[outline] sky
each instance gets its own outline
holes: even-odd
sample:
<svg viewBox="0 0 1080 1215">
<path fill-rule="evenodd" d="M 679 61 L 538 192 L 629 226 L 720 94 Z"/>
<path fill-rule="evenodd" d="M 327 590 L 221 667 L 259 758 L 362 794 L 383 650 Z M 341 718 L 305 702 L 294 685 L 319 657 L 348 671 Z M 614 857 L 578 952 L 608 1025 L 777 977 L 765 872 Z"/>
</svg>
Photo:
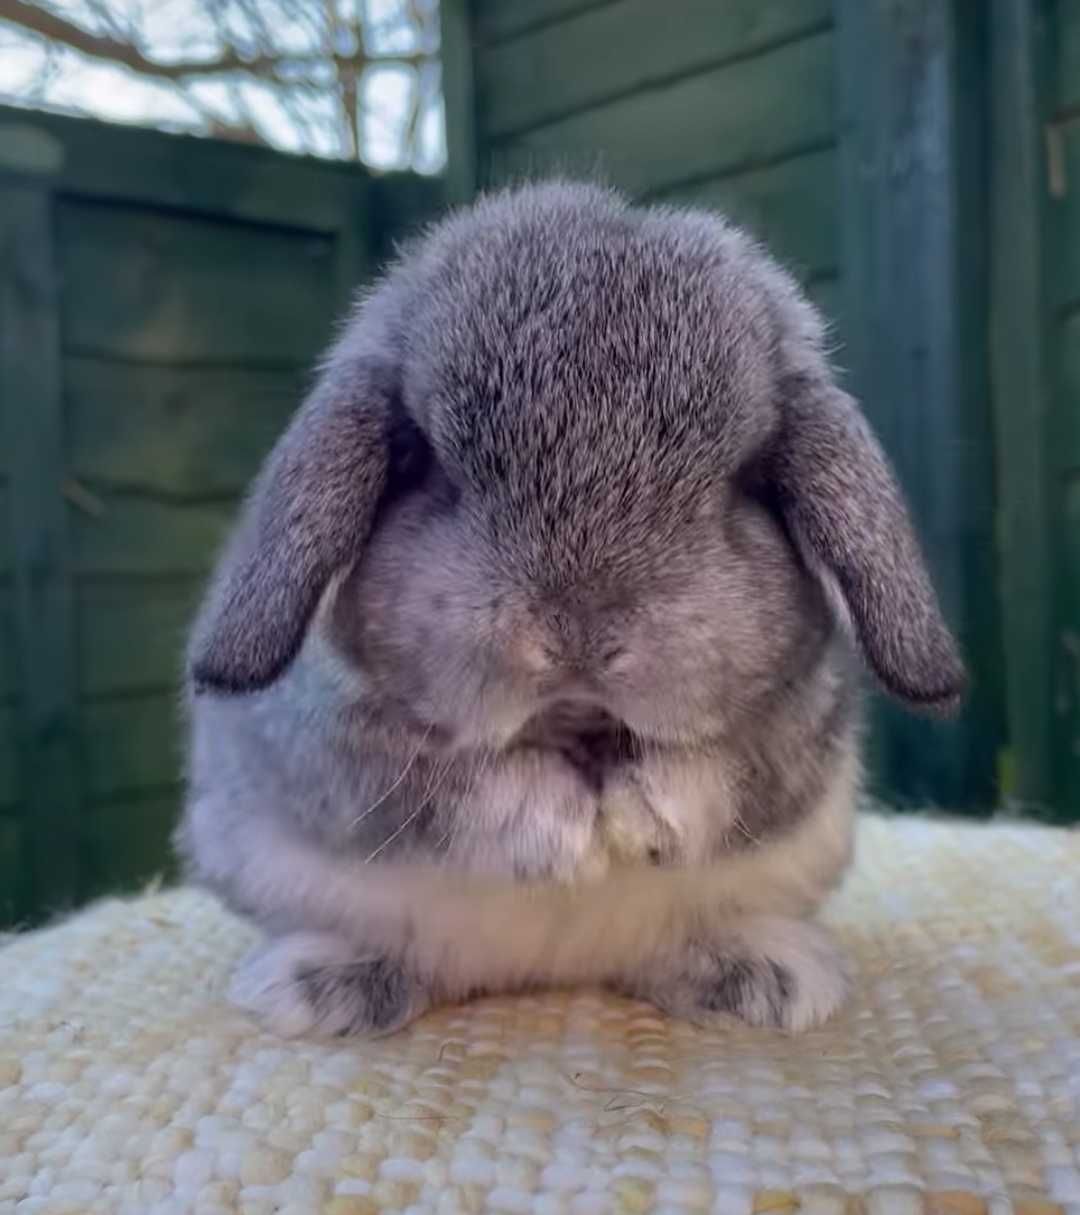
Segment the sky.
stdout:
<svg viewBox="0 0 1080 1215">
<path fill-rule="evenodd" d="M 46 49 L 43 40 L 0 22 L 0 102 L 89 114 L 103 119 L 198 133 L 207 131 L 207 112 L 233 122 L 246 108 L 263 137 L 283 150 L 328 156 L 338 155 L 338 112 L 329 88 L 301 101 L 299 121 L 285 111 L 274 89 L 242 76 L 203 80 L 187 87 L 196 104 L 177 88 L 65 48 Z M 222 48 L 207 12 L 214 6 L 230 21 L 229 0 L 96 0 L 52 0 L 47 7 L 89 28 L 102 29 L 102 9 L 117 14 L 117 20 L 138 26 L 142 51 L 158 59 L 213 57 Z M 376 169 L 415 168 L 423 172 L 438 172 L 446 158 L 441 99 L 437 92 L 422 114 L 418 152 L 410 166 L 402 135 L 414 80 L 411 68 L 389 65 L 369 70 L 363 82 L 362 158 Z M 356 4 L 362 5 L 368 29 L 367 50 L 374 53 L 407 52 L 416 47 L 416 36 L 401 15 L 401 0 L 331 0 L 344 15 L 351 15 Z M 275 43 L 296 50 L 304 50 L 306 33 L 279 12 L 271 14 Z M 241 13 L 234 26 L 241 41 L 246 34 Z M 265 3 L 263 12 L 279 8 Z M 328 0 L 307 0 L 323 6 Z"/>
</svg>

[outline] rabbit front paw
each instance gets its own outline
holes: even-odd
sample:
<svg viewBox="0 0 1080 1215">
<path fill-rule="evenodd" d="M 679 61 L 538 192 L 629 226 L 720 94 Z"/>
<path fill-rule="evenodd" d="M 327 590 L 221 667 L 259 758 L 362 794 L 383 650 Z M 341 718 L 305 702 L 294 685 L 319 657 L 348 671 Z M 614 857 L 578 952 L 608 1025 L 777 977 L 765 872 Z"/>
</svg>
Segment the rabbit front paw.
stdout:
<svg viewBox="0 0 1080 1215">
<path fill-rule="evenodd" d="M 752 917 L 714 940 L 689 942 L 670 968 L 635 989 L 665 1011 L 702 1025 L 731 1015 L 749 1024 L 799 1033 L 821 1025 L 841 1007 L 850 989 L 849 973 L 842 954 L 822 927 L 804 921 L 774 917 Z"/>
<path fill-rule="evenodd" d="M 680 853 L 679 842 L 674 830 L 656 811 L 630 768 L 609 778 L 600 797 L 598 828 L 601 849 L 612 865 L 668 865 L 677 862 Z"/>
<path fill-rule="evenodd" d="M 255 1014 L 269 1030 L 287 1038 L 306 1034 L 379 1036 L 399 1030 L 422 1013 L 429 1006 L 425 990 L 396 962 L 381 956 L 360 954 L 344 939 L 322 933 L 296 933 L 272 941 L 244 958 L 233 979 L 229 997 L 235 1005 Z"/>
</svg>

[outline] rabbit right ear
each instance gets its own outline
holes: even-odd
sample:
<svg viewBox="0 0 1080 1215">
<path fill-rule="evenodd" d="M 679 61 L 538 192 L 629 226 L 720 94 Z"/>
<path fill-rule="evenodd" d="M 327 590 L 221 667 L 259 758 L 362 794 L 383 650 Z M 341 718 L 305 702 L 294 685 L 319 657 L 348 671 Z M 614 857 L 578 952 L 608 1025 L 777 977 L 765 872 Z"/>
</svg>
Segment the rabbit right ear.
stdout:
<svg viewBox="0 0 1080 1215">
<path fill-rule="evenodd" d="M 347 365 L 340 361 L 332 365 L 277 444 L 256 481 L 197 620 L 190 649 L 190 671 L 196 689 L 238 693 L 264 688 L 282 674 L 299 650 L 311 616 L 332 574 L 361 555 L 387 480 L 389 414 L 393 380 L 387 367 L 368 362 Z"/>
<path fill-rule="evenodd" d="M 868 662 L 887 692 L 912 705 L 945 712 L 955 709 L 966 687 L 966 676 L 957 646 L 944 620 L 899 487 L 882 449 L 854 401 L 820 375 L 790 375 L 785 385 L 784 423 L 771 466 L 773 487 L 788 527 L 811 567 L 834 580 Z"/>
</svg>

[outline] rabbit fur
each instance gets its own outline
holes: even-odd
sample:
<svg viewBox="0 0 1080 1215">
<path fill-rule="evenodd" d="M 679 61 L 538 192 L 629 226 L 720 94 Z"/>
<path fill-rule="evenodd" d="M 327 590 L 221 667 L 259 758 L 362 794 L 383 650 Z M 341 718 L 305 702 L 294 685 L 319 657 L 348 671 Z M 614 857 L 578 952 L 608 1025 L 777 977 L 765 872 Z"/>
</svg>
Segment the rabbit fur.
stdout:
<svg viewBox="0 0 1080 1215">
<path fill-rule="evenodd" d="M 189 791 L 178 843 L 190 874 L 264 929 L 266 941 L 238 968 L 232 995 L 280 1032 L 381 1033 L 400 1028 L 434 1003 L 546 985 L 601 983 L 699 1022 L 727 1016 L 795 1031 L 820 1023 L 841 1004 L 849 981 L 841 954 L 811 917 L 848 866 L 858 781 L 859 653 L 885 690 L 912 706 L 947 712 L 963 693 L 964 669 L 940 612 L 895 478 L 856 403 L 834 384 L 819 317 L 792 279 L 743 233 L 711 213 L 636 207 L 602 187 L 551 181 L 491 195 L 427 231 L 359 302 L 323 363 L 313 389 L 259 474 L 207 594 L 189 646 Z"/>
</svg>

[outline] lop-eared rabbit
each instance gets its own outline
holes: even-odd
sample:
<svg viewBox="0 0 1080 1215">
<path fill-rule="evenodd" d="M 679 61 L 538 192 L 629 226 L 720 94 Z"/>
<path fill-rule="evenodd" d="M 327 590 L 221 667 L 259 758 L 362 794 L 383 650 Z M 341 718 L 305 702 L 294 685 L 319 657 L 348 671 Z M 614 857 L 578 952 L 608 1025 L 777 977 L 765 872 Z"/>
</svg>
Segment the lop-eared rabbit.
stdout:
<svg viewBox="0 0 1080 1215">
<path fill-rule="evenodd" d="M 842 1003 L 849 981 L 840 952 L 811 917 L 848 866 L 859 777 L 859 655 L 886 691 L 913 707 L 946 711 L 961 697 L 965 673 L 937 604 L 898 485 L 857 404 L 833 382 L 819 316 L 790 277 L 742 232 L 711 213 L 636 207 L 604 189 L 555 181 L 493 195 L 431 228 L 359 302 L 322 364 L 315 386 L 259 474 L 194 627 L 189 656 L 190 788 L 179 843 L 192 875 L 261 927 L 267 939 L 237 970 L 233 997 L 281 1033 L 388 1033 L 436 1003 L 547 985 L 601 984 L 699 1022 L 730 1016 L 795 1032 L 820 1023 Z"/>
</svg>

